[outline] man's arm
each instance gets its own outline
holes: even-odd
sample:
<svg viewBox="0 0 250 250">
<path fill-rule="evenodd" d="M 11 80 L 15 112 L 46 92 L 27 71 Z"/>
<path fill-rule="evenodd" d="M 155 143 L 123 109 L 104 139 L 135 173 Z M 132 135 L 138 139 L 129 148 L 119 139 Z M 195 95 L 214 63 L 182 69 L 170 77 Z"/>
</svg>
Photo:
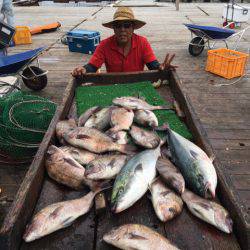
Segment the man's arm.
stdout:
<svg viewBox="0 0 250 250">
<path fill-rule="evenodd" d="M 158 70 L 160 66 L 160 62 L 159 64 L 158 60 L 154 60 L 148 63 L 146 63 L 147 68 L 150 70 Z"/>
</svg>

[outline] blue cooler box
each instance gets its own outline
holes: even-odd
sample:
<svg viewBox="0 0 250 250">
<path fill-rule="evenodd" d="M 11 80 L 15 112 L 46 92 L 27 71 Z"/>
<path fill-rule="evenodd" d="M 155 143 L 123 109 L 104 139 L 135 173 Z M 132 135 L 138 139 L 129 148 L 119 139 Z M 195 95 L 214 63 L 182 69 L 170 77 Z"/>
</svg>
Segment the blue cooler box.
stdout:
<svg viewBox="0 0 250 250">
<path fill-rule="evenodd" d="M 93 54 L 97 46 L 100 42 L 100 33 L 97 31 L 82 30 L 78 29 L 80 30 L 75 30 L 67 33 L 67 39 L 68 43 L 69 51 L 73 52 L 77 52 L 87 54 Z"/>
</svg>

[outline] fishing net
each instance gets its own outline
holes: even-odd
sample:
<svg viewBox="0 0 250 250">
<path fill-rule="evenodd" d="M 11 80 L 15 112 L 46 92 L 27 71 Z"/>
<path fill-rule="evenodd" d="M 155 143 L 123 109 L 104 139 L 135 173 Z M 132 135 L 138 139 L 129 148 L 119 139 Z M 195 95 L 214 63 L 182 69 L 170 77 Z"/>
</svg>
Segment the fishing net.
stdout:
<svg viewBox="0 0 250 250">
<path fill-rule="evenodd" d="M 16 159 L 32 158 L 36 152 L 44 136 L 56 110 L 56 104 L 44 98 L 19 91 L 0 99 L 0 148 L 1 154 L 6 154 Z"/>
<path fill-rule="evenodd" d="M 95 106 L 99 106 L 103 107 L 112 105 L 112 101 L 115 97 L 130 96 L 139 96 L 144 98 L 149 104 L 154 105 L 165 105 L 169 104 L 160 96 L 151 83 L 152 82 L 142 82 L 130 84 L 118 84 L 106 86 L 90 86 L 78 87 L 76 90 L 76 99 L 78 116 L 91 107 Z M 160 125 L 167 122 L 170 126 L 171 129 L 188 139 L 192 139 L 192 136 L 185 124 L 181 121 L 174 111 L 170 110 L 156 110 L 154 112 L 158 119 Z"/>
</svg>

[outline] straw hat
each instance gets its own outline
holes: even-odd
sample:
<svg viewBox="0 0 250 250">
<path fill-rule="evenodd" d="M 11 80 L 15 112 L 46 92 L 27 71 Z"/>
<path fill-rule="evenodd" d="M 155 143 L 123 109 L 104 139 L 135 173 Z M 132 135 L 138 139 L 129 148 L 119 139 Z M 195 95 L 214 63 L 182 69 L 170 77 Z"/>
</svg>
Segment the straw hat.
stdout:
<svg viewBox="0 0 250 250">
<path fill-rule="evenodd" d="M 127 7 L 118 7 L 115 13 L 114 12 L 113 20 L 102 24 L 105 27 L 109 28 L 113 28 L 113 24 L 118 21 L 130 21 L 134 23 L 134 29 L 138 29 L 145 25 L 146 23 L 143 21 L 136 19 L 135 20 L 134 14 L 131 8 Z"/>
</svg>

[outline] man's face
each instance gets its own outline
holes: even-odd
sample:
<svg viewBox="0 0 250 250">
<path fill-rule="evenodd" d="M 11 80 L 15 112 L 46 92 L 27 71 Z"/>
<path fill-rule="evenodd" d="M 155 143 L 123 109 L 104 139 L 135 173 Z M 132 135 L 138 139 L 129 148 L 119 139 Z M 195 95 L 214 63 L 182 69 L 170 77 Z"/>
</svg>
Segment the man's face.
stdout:
<svg viewBox="0 0 250 250">
<path fill-rule="evenodd" d="M 117 41 L 120 44 L 125 44 L 129 42 L 132 36 L 134 30 L 133 25 L 133 23 L 128 21 L 119 21 L 114 23 L 113 27 L 115 35 L 116 35 Z"/>
</svg>

